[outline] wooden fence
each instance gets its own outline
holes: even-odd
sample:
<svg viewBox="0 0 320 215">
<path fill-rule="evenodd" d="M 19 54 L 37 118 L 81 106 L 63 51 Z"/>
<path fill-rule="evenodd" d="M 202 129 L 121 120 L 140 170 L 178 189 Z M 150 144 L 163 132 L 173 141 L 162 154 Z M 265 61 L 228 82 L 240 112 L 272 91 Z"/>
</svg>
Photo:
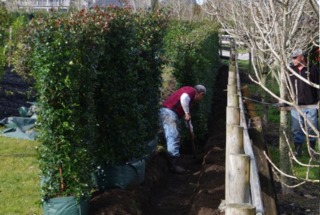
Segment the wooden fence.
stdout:
<svg viewBox="0 0 320 215">
<path fill-rule="evenodd" d="M 260 176 L 270 179 L 269 164 L 265 162 L 263 152 L 264 150 L 260 143 L 256 143 L 261 137 L 261 124 L 255 127 L 249 128 L 247 122 L 254 120 L 261 123 L 256 115 L 248 119 L 245 106 L 243 102 L 241 82 L 238 69 L 236 50 L 234 40 L 230 40 L 230 52 L 227 93 L 226 126 L 226 158 L 225 189 L 225 209 L 226 215 L 273 215 L 277 213 L 274 195 L 270 188 L 271 180 L 264 180 L 264 186 L 268 188 L 261 189 Z M 254 143 L 250 135 L 250 133 L 255 134 Z M 258 132 L 248 132 L 253 129 Z M 253 147 L 259 145 L 259 147 Z"/>
</svg>

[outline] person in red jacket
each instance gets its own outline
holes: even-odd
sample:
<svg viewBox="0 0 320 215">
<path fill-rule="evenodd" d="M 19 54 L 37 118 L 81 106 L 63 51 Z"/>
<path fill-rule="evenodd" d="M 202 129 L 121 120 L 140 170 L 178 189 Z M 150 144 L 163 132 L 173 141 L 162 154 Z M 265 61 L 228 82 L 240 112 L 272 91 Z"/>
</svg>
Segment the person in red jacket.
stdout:
<svg viewBox="0 0 320 215">
<path fill-rule="evenodd" d="M 182 167 L 177 164 L 178 159 L 180 156 L 180 138 L 178 126 L 179 120 L 182 118 L 189 123 L 191 131 L 193 128 L 191 121 L 190 106 L 194 102 L 200 102 L 203 98 L 206 92 L 206 88 L 202 85 L 196 85 L 195 87 L 187 86 L 182 87 L 173 93 L 164 101 L 160 110 L 160 119 L 166 140 L 167 146 L 167 151 L 170 158 L 172 171 L 179 173 L 183 173 L 187 171 Z"/>
</svg>

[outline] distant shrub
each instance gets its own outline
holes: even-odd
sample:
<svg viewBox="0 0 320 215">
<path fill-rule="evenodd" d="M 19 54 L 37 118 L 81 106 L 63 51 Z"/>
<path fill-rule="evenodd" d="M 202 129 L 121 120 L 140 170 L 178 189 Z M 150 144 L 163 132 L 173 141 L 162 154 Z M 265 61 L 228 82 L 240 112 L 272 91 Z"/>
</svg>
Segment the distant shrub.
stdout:
<svg viewBox="0 0 320 215">
<path fill-rule="evenodd" d="M 209 119 L 211 115 L 211 103 L 213 95 L 213 86 L 214 86 L 220 63 L 219 62 L 219 52 L 218 25 L 210 22 L 190 22 L 172 21 L 165 37 L 165 57 L 167 67 L 171 67 L 171 71 L 177 83 L 177 88 L 185 85 L 193 86 L 197 84 L 201 84 L 205 85 L 207 89 L 207 93 L 202 102 L 193 108 L 192 120 L 196 126 L 195 127 L 195 132 L 199 138 L 199 142 L 204 141 L 208 132 L 207 127 Z"/>
</svg>

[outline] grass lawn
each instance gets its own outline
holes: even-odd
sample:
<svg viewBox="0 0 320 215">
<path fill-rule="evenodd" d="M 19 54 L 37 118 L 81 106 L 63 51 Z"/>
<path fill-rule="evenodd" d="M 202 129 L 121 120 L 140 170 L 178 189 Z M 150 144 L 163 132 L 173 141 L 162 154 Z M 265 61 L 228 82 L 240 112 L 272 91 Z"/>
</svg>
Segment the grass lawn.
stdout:
<svg viewBox="0 0 320 215">
<path fill-rule="evenodd" d="M 38 164 L 36 156 L 36 148 L 39 142 L 2 137 L 0 137 L 0 164 L 1 162 L 0 171 L 0 215 L 35 215 L 42 214 L 42 209 L 40 203 L 41 197 L 40 197 L 39 174 Z"/>
</svg>

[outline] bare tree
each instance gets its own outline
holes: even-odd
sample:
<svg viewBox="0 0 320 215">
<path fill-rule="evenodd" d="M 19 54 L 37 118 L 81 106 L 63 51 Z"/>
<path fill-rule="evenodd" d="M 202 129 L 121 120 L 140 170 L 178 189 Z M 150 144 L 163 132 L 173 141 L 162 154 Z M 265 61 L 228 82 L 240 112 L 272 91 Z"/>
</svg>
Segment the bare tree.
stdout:
<svg viewBox="0 0 320 215">
<path fill-rule="evenodd" d="M 231 35 L 238 41 L 242 41 L 252 54 L 252 62 L 254 74 L 251 79 L 279 102 L 294 106 L 299 112 L 299 107 L 294 104 L 294 90 L 290 83 L 289 75 L 294 74 L 290 66 L 290 53 L 295 49 L 300 48 L 304 50 L 308 50 L 312 42 L 315 44 L 319 36 L 319 6 L 316 0 L 240 0 L 236 1 L 218 0 L 208 0 L 202 7 L 207 13 L 216 17 L 222 25 L 224 30 Z M 289 178 L 297 178 L 295 177 L 286 177 L 292 175 L 290 165 L 290 156 L 292 152 L 286 133 L 288 129 L 288 111 L 280 111 L 279 147 L 280 155 L 280 169 L 282 173 L 282 182 L 290 184 Z M 277 94 L 267 86 L 267 77 L 272 75 L 275 79 L 281 91 Z M 318 89 L 319 85 L 312 83 L 308 80 L 303 80 Z M 287 193 L 291 191 L 283 185 L 283 192 Z M 314 128 L 314 130 L 319 141 L 319 131 Z M 314 166 L 306 164 L 306 166 L 312 167 Z"/>
<path fill-rule="evenodd" d="M 8 11 L 15 11 L 19 9 L 19 1 L 17 0 L 11 0 L 13 1 L 6 0 L 5 2 L 4 0 L 5 7 L 6 7 Z"/>
<path fill-rule="evenodd" d="M 159 1 L 159 7 L 170 9 L 168 10 L 171 11 L 172 18 L 173 17 L 179 20 L 191 20 L 198 19 L 196 20 L 203 19 L 205 15 L 206 14 L 202 14 L 202 10 L 200 10 L 200 7 L 192 0 L 161 0 L 163 1 Z"/>
</svg>

